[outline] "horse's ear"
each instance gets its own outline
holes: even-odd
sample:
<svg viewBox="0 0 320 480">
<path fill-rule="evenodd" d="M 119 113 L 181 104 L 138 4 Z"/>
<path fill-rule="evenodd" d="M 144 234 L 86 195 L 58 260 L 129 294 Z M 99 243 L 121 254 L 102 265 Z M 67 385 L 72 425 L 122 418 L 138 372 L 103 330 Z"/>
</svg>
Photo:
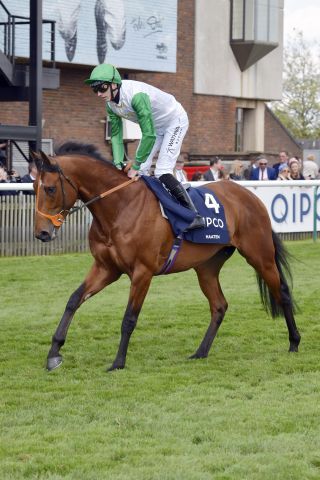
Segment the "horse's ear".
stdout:
<svg viewBox="0 0 320 480">
<path fill-rule="evenodd" d="M 32 150 L 30 150 L 29 153 L 29 155 L 31 159 L 35 164 L 38 171 L 42 170 L 41 169 L 41 159 L 40 154 Z"/>
<path fill-rule="evenodd" d="M 39 156 L 35 151 L 31 150 L 29 152 L 30 158 L 31 156 L 32 161 L 37 161 L 35 160 L 39 159 Z"/>
<path fill-rule="evenodd" d="M 49 168 L 56 164 L 57 163 L 53 162 L 52 161 L 49 156 L 48 156 L 41 150 L 39 150 L 39 152 L 41 159 L 43 162 L 43 164 L 48 166 Z"/>
</svg>

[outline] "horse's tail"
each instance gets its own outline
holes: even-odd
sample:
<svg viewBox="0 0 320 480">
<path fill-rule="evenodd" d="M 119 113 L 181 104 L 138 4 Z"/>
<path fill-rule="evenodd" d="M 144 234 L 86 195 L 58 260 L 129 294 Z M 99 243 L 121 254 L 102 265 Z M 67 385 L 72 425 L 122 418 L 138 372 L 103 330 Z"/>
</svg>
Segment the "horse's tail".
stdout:
<svg viewBox="0 0 320 480">
<path fill-rule="evenodd" d="M 280 277 L 282 294 L 286 295 L 286 301 L 291 304 L 294 313 L 295 310 L 295 303 L 293 299 L 291 291 L 292 281 L 292 276 L 290 266 L 288 260 L 291 256 L 276 233 L 272 230 L 272 237 L 275 250 L 275 261 Z M 283 315 L 283 308 L 276 302 L 274 297 L 268 288 L 264 280 L 257 274 L 257 280 L 259 288 L 261 300 L 265 310 L 271 314 L 273 318 Z M 288 279 L 290 285 L 288 285 Z"/>
</svg>

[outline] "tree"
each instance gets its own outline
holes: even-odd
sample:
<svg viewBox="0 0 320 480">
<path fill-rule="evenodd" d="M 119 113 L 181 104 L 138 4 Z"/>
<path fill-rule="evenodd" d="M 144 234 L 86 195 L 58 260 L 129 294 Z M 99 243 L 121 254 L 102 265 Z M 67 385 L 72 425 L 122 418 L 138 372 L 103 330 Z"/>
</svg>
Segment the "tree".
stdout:
<svg viewBox="0 0 320 480">
<path fill-rule="evenodd" d="M 273 111 L 279 119 L 295 138 L 304 139 L 314 139 L 320 137 L 320 100 L 319 96 L 320 88 L 320 74 L 319 63 L 313 58 L 311 49 L 308 43 L 304 40 L 302 32 L 299 32 L 296 38 L 290 41 L 284 51 L 283 90 L 283 94 L 282 101 L 273 102 L 271 106 Z"/>
</svg>

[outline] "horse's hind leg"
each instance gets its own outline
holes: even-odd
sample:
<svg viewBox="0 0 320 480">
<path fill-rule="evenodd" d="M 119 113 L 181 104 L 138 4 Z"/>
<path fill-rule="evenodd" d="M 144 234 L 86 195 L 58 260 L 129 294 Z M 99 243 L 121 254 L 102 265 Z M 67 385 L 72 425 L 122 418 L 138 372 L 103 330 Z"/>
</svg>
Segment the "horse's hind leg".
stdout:
<svg viewBox="0 0 320 480">
<path fill-rule="evenodd" d="M 234 247 L 227 247 L 218 252 L 214 257 L 204 264 L 195 269 L 197 273 L 200 286 L 204 294 L 207 298 L 209 302 L 211 314 L 211 321 L 203 339 L 198 349 L 190 358 L 190 359 L 207 357 L 214 339 L 225 315 L 228 305 L 221 289 L 218 276 L 223 265 L 228 258 L 234 253 Z"/>
<path fill-rule="evenodd" d="M 47 359 L 47 369 L 50 371 L 58 367 L 62 362 L 62 356 L 60 353 L 60 348 L 64 345 L 69 327 L 76 311 L 82 303 L 100 291 L 106 286 L 117 280 L 121 276 L 117 269 L 111 268 L 107 268 L 95 262 L 86 278 L 76 291 L 73 292 L 67 304 L 63 315 L 55 333 L 52 338 L 52 342 Z"/>
<path fill-rule="evenodd" d="M 259 252 L 249 247 L 248 252 L 239 249 L 240 253 L 245 257 L 247 261 L 257 272 L 260 289 L 260 294 L 266 310 L 270 310 L 273 317 L 283 315 L 285 318 L 289 336 L 289 352 L 297 352 L 301 337 L 295 322 L 292 297 L 283 270 L 289 269 L 286 258 L 286 252 L 279 238 L 272 232 L 273 243 L 266 236 L 260 241 L 255 240 L 256 243 L 264 246 Z M 264 286 L 268 286 L 269 294 L 265 291 Z"/>
</svg>

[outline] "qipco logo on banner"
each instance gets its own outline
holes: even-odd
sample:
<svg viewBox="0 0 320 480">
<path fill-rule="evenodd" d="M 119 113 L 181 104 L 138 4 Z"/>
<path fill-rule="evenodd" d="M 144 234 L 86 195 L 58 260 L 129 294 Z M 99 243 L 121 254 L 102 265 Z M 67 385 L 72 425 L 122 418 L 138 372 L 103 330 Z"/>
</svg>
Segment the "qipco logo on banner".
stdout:
<svg viewBox="0 0 320 480">
<path fill-rule="evenodd" d="M 300 192 L 286 195 L 282 194 L 277 194 L 273 199 L 271 205 L 271 215 L 273 220 L 277 223 L 295 224 L 299 223 L 301 224 L 313 218 L 313 193 L 311 190 L 310 193 Z M 320 220 L 320 194 L 316 195 L 317 211 L 317 220 Z"/>
</svg>

